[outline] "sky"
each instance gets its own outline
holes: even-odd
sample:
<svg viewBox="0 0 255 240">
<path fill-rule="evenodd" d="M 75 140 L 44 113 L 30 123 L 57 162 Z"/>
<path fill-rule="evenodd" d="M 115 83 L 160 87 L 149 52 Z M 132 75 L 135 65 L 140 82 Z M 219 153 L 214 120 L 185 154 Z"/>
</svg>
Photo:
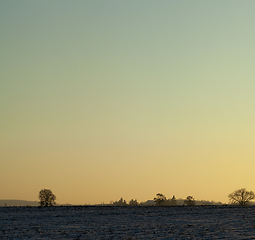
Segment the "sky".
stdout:
<svg viewBox="0 0 255 240">
<path fill-rule="evenodd" d="M 38 194 L 41 189 L 51 189 L 57 198 L 57 203 L 82 204 L 108 203 L 123 198 L 127 201 L 136 199 L 140 202 L 154 198 L 159 191 L 167 197 L 186 198 L 189 194 L 196 199 L 228 202 L 228 194 L 239 188 L 255 190 L 254 180 L 255 156 L 255 70 L 255 29 L 255 1 L 217 0 L 210 1 L 196 0 L 162 0 L 158 1 L 146 0 L 132 1 L 109 0 L 77 1 L 59 0 L 52 1 L 14 0 L 0 0 L 0 7 L 0 199 L 38 200 Z"/>
</svg>

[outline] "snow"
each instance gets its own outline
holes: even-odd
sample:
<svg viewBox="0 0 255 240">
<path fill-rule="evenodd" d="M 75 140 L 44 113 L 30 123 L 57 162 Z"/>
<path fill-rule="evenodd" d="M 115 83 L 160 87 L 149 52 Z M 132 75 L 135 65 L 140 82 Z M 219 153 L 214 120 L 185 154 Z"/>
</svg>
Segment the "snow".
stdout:
<svg viewBox="0 0 255 240">
<path fill-rule="evenodd" d="M 31 207 L 4 207 L 0 208 L 0 239 L 160 239 L 164 240 L 169 239 L 255 239 L 255 207 L 222 206 L 168 207 L 127 207 L 73 206 L 71 207 L 51 207 L 47 208 Z"/>
</svg>

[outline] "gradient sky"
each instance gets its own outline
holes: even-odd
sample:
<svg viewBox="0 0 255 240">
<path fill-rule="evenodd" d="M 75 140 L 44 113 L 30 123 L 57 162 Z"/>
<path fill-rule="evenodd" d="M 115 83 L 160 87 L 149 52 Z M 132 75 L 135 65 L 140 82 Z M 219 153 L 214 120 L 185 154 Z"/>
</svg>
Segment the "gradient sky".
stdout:
<svg viewBox="0 0 255 240">
<path fill-rule="evenodd" d="M 197 0 L 166 0 L 156 1 L 148 0 L 130 1 L 110 0 L 72 1 L 64 0 L 46 1 L 22 0 L 1 0 L 0 5 L 0 178 L 0 199 L 38 200 L 38 193 L 43 188 L 51 189 L 56 196 L 58 203 L 87 204 L 115 201 L 122 197 L 128 201 L 133 198 L 140 202 L 155 198 L 156 193 L 161 192 L 168 197 L 185 198 L 191 194 L 195 199 L 228 202 L 228 194 L 241 187 L 255 191 L 254 179 L 255 157 L 255 18 L 255 1 L 215 0 L 211 1 Z"/>
</svg>

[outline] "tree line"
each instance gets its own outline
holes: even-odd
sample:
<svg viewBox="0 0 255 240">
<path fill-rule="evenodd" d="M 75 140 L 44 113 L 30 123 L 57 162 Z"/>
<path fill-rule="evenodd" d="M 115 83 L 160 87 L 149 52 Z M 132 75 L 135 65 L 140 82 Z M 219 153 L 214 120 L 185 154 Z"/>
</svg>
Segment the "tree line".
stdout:
<svg viewBox="0 0 255 240">
<path fill-rule="evenodd" d="M 166 198 L 162 193 L 158 193 L 154 199 L 155 205 L 158 206 L 175 206 L 177 205 L 177 201 L 174 195 L 173 196 L 171 199 L 166 199 Z M 195 204 L 195 199 L 191 196 L 187 196 L 187 197 L 184 201 L 184 205 L 190 206 L 194 206 Z"/>
<path fill-rule="evenodd" d="M 237 204 L 243 206 L 250 204 L 251 202 L 255 197 L 255 193 L 252 191 L 248 191 L 244 188 L 243 188 L 236 190 L 228 195 L 230 205 L 231 204 Z M 51 190 L 47 189 L 42 189 L 39 193 L 40 206 L 47 207 L 56 205 L 56 197 Z M 173 195 L 172 199 L 168 199 L 161 193 L 157 193 L 155 199 L 154 197 L 153 201 L 156 206 L 177 206 L 177 200 L 175 196 Z M 132 199 L 128 202 L 122 198 L 119 200 L 111 203 L 110 205 L 115 206 L 136 206 L 143 205 L 136 200 L 137 199 Z M 194 206 L 196 205 L 196 201 L 193 196 L 186 196 L 188 197 L 184 200 L 183 205 L 190 206 Z"/>
</svg>

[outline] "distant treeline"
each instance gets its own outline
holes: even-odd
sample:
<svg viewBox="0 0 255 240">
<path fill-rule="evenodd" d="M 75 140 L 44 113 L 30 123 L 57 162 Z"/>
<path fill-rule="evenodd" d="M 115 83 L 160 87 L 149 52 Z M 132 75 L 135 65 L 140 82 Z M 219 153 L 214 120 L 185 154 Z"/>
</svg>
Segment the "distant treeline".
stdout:
<svg viewBox="0 0 255 240">
<path fill-rule="evenodd" d="M 148 200 L 145 202 L 139 202 L 135 199 L 131 199 L 128 203 L 125 199 L 121 198 L 117 201 L 113 202 L 113 201 L 109 204 L 96 204 L 101 206 L 105 205 L 106 206 L 177 206 L 184 205 L 188 206 L 203 205 L 221 205 L 224 203 L 219 202 L 204 200 L 195 200 L 193 196 L 189 196 L 185 199 L 178 199 L 173 195 L 172 199 L 168 199 L 161 193 L 157 193 L 155 198 L 152 200 Z M 13 200 L 0 200 L 0 207 L 19 206 L 41 206 L 45 207 L 52 206 L 72 206 L 72 204 L 64 204 L 60 205 L 55 202 L 56 197 L 51 190 L 47 189 L 42 189 L 39 193 L 40 202 L 35 201 Z M 248 205 L 255 205 L 255 202 L 252 202 L 253 199 L 255 199 L 255 193 L 252 191 L 248 191 L 244 188 L 236 190 L 228 195 L 230 204 L 243 206 Z"/>
<path fill-rule="evenodd" d="M 191 205 L 220 205 L 224 204 L 222 202 L 218 202 L 205 200 L 196 200 L 191 196 L 189 196 L 185 199 L 176 199 L 174 195 L 171 199 L 167 199 L 163 194 L 159 193 L 158 193 L 154 199 L 155 200 L 148 200 L 145 202 L 141 202 L 139 203 L 136 199 L 132 199 L 128 202 L 122 198 L 121 198 L 117 201 L 112 202 L 109 204 L 101 204 L 103 205 L 122 206 L 172 206 Z"/>
<path fill-rule="evenodd" d="M 109 203 L 111 204 L 106 204 L 102 203 L 97 205 L 116 206 L 155 206 L 155 204 L 154 200 L 148 200 L 145 202 L 136 202 L 138 201 L 133 199 L 127 202 L 122 198 L 121 198 L 120 200 L 113 202 Z M 38 206 L 40 205 L 39 202 L 35 201 L 15 200 L 0 200 L 0 207 L 22 206 Z M 196 205 L 220 205 L 223 203 L 219 202 L 210 201 L 200 200 L 202 201 L 197 200 L 196 203 Z M 177 206 L 184 205 L 184 199 L 176 199 L 176 204 Z M 170 204 L 169 205 L 169 201 L 166 201 L 164 205 L 165 206 L 174 206 Z M 71 204 L 62 204 L 63 207 L 64 206 L 74 206 Z M 61 205 L 57 204 L 57 206 L 61 206 Z"/>
</svg>

